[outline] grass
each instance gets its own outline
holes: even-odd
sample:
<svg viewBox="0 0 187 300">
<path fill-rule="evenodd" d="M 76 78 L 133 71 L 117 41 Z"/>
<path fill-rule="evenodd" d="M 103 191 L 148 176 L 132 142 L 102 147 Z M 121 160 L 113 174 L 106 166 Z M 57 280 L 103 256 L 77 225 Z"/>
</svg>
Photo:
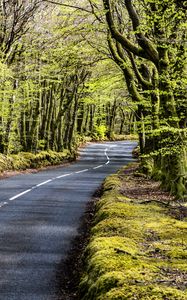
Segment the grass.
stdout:
<svg viewBox="0 0 187 300">
<path fill-rule="evenodd" d="M 183 300 L 187 299 L 187 244 L 187 228 L 186 219 L 180 220 L 175 218 L 169 214 L 168 208 L 154 202 L 147 204 L 142 204 L 135 199 L 129 198 L 121 193 L 120 187 L 126 176 L 121 177 L 120 174 L 108 177 L 105 182 L 103 195 L 97 204 L 97 211 L 91 233 L 90 241 L 85 252 L 85 262 L 86 266 L 84 272 L 80 285 L 80 294 L 82 300 L 137 300 L 141 299 L 148 300 Z"/>
</svg>

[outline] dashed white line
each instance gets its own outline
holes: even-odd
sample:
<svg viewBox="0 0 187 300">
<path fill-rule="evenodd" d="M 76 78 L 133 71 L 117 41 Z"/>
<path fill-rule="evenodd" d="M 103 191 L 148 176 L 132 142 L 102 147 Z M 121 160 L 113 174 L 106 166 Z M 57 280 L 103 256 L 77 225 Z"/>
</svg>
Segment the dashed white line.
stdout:
<svg viewBox="0 0 187 300">
<path fill-rule="evenodd" d="M 110 160 L 110 159 L 107 153 L 108 149 L 106 147 L 105 151 L 105 155 L 108 161 L 109 164 Z"/>
<path fill-rule="evenodd" d="M 50 179 L 37 185 L 35 186 L 38 187 L 39 187 L 48 183 L 52 181 L 52 179 Z"/>
<path fill-rule="evenodd" d="M 77 174 L 86 172 L 90 169 L 85 169 L 80 171 L 74 172 Z"/>
<path fill-rule="evenodd" d="M 95 167 L 92 169 L 97 169 L 103 167 L 105 165 L 100 165 Z"/>
<path fill-rule="evenodd" d="M 62 175 L 61 175 L 55 178 L 55 179 L 59 179 L 65 177 L 72 175 L 74 173 L 70 173 Z"/>
<path fill-rule="evenodd" d="M 14 196 L 9 199 L 9 201 L 12 201 L 30 192 L 34 189 L 36 189 L 36 188 L 46 184 L 56 179 L 58 179 L 69 176 L 73 174 L 78 174 L 83 173 L 88 171 L 90 169 L 85 169 L 83 170 L 82 170 L 75 172 L 70 173 L 61 175 L 48 180 L 38 184 L 25 191 Z M 98 169 L 104 166 L 104 165 L 108 165 L 110 163 L 110 159 L 107 153 L 108 149 L 109 148 L 106 148 L 104 154 L 105 152 L 106 159 L 107 157 L 107 162 L 105 164 L 96 166 L 96 167 L 91 168 L 93 169 Z M 4 204 L 0 204 L 0 208 L 1 207 L 5 205 L 9 203 L 7 202 L 2 203 Z"/>
<path fill-rule="evenodd" d="M 25 194 L 30 192 L 32 190 L 30 189 L 29 189 L 25 191 L 19 194 L 18 194 L 13 197 L 8 200 L 11 201 L 12 201 L 20 197 Z"/>
<path fill-rule="evenodd" d="M 35 186 L 31 187 L 31 190 L 38 188 L 36 187 L 38 186 Z"/>
<path fill-rule="evenodd" d="M 0 208 L 8 204 L 8 202 L 3 202 L 0 206 Z"/>
</svg>

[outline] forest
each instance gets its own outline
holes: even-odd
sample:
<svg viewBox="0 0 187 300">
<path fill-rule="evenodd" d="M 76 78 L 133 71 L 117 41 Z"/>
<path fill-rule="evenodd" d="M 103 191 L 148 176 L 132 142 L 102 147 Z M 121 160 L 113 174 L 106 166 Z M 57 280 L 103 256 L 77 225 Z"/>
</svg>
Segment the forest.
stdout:
<svg viewBox="0 0 187 300">
<path fill-rule="evenodd" d="M 66 150 L 73 153 L 80 143 L 90 140 L 113 140 L 133 137 L 139 139 L 139 155 L 141 163 L 141 171 L 162 182 L 162 185 L 179 199 L 186 199 L 187 177 L 187 92 L 187 1 L 177 0 L 73 0 L 1 0 L 0 13 L 0 111 L 0 146 L 1 160 L 6 156 L 29 153 L 37 154 L 43 151 L 62 152 Z"/>
</svg>

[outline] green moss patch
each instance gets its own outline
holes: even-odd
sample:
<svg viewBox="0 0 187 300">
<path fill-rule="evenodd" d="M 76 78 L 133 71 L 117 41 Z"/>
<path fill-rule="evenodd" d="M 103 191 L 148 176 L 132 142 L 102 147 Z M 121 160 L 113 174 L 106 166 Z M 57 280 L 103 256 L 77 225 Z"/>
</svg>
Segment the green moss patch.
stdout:
<svg viewBox="0 0 187 300">
<path fill-rule="evenodd" d="M 8 171 L 13 170 L 13 171 L 24 170 L 30 168 L 39 168 L 52 165 L 57 165 L 65 161 L 71 160 L 74 156 L 67 150 L 62 151 L 64 152 L 45 151 L 41 151 L 40 153 L 35 154 L 26 152 L 22 152 L 18 154 L 14 155 L 9 155 L 7 156 L 0 154 L 0 172 Z"/>
<path fill-rule="evenodd" d="M 186 219 L 179 220 L 170 215 L 168 208 L 154 202 L 143 204 L 139 202 L 135 199 L 129 198 L 120 192 L 125 177 L 118 174 L 107 178 L 104 184 L 104 193 L 97 205 L 97 211 L 91 233 L 91 238 L 85 252 L 85 271 L 80 284 L 80 291 L 81 299 L 86 300 L 105 300 L 124 299 L 133 300 L 138 299 L 151 300 L 187 300 L 187 226 Z"/>
</svg>

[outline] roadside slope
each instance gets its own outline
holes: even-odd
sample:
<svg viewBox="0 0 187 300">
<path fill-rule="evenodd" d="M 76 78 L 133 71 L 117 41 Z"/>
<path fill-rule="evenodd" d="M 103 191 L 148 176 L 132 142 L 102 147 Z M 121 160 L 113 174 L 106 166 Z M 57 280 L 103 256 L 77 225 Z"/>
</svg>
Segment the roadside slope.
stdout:
<svg viewBox="0 0 187 300">
<path fill-rule="evenodd" d="M 65 150 L 62 152 L 49 151 L 51 150 L 47 151 L 42 151 L 36 154 L 35 154 L 28 152 L 21 152 L 18 154 L 4 155 L 0 153 L 0 179 L 3 178 L 18 174 L 18 173 L 27 171 L 28 172 L 50 166 L 54 166 L 59 165 L 66 162 L 69 162 L 75 159 L 76 155 L 68 150 Z"/>
<path fill-rule="evenodd" d="M 121 170 L 118 174 L 110 176 L 105 180 L 103 196 L 97 203 L 97 211 L 91 233 L 90 241 L 85 252 L 85 265 L 86 265 L 80 286 L 80 298 L 84 300 L 126 300 L 124 299 L 133 300 L 137 299 L 152 300 L 183 300 L 187 299 L 187 249 L 186 245 L 187 239 L 186 209 L 185 206 L 176 205 L 173 198 L 167 193 L 160 190 L 158 183 L 153 182 L 144 177 L 134 176 L 137 165 L 132 166 Z"/>
</svg>

